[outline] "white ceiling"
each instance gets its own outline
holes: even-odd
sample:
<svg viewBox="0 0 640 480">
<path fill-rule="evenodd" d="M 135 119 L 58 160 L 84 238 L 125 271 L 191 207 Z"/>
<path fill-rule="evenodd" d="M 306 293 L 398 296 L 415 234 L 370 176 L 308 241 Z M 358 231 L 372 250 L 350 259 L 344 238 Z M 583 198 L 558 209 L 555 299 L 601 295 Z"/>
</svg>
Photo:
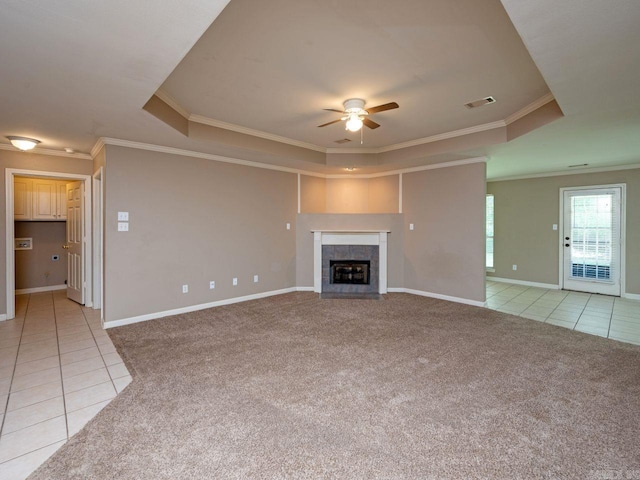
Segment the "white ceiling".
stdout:
<svg viewBox="0 0 640 480">
<path fill-rule="evenodd" d="M 226 0 L 153 1 L 143 0 L 88 2 L 81 0 L 0 0 L 0 136 L 21 135 L 42 139 L 40 149 L 61 150 L 66 146 L 87 153 L 101 136 L 257 160 L 268 156 L 216 143 L 189 139 L 141 109 L 159 87 L 189 113 L 322 147 L 338 146 L 332 142 L 347 137 L 359 148 L 359 136 L 347 135 L 339 123 L 319 130 L 316 126 L 338 117 L 322 108 L 340 108 L 344 98 L 363 97 L 369 106 L 396 100 L 401 108 L 372 116 L 382 127 L 364 132 L 365 147 L 382 147 L 502 120 L 551 91 L 567 116 L 513 141 L 462 152 L 450 151 L 450 156 L 489 155 L 488 174 L 492 178 L 560 170 L 579 162 L 601 167 L 640 162 L 640 94 L 637 87 L 640 83 L 640 2 L 633 0 L 577 0 L 523 0 L 406 0 L 390 2 L 319 0 L 232 0 L 225 10 Z M 462 104 L 491 94 L 498 99 L 495 104 L 469 111 Z"/>
</svg>

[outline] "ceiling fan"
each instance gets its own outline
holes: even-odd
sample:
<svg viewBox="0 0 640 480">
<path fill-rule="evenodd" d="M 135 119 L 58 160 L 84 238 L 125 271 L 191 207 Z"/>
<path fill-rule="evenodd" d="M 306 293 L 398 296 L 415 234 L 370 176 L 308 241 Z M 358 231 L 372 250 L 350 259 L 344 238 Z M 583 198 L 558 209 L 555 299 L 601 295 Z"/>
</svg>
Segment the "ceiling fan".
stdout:
<svg viewBox="0 0 640 480">
<path fill-rule="evenodd" d="M 343 114 L 342 118 L 317 126 L 324 127 L 342 121 L 346 121 L 346 129 L 350 131 L 355 132 L 361 129 L 363 124 L 372 130 L 381 126 L 366 116 L 384 111 L 399 108 L 399 105 L 395 102 L 393 102 L 365 109 L 365 100 L 356 98 L 346 100 L 343 104 L 345 106 L 343 111 L 335 109 L 324 109 L 324 110 Z"/>
</svg>

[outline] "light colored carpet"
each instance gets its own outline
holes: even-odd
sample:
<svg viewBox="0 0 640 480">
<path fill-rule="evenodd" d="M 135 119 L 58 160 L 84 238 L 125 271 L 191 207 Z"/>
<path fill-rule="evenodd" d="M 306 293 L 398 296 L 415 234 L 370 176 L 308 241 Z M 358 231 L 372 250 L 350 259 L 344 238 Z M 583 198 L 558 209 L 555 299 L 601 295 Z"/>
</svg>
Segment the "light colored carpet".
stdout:
<svg viewBox="0 0 640 480">
<path fill-rule="evenodd" d="M 31 477 L 35 479 L 320 478 L 369 479 L 577 478 L 621 478 L 640 471 L 640 348 L 489 310 L 404 294 L 388 294 L 384 301 L 356 300 L 321 300 L 313 293 L 295 293 L 112 329 L 108 331 L 134 378 L 133 383 Z"/>
</svg>

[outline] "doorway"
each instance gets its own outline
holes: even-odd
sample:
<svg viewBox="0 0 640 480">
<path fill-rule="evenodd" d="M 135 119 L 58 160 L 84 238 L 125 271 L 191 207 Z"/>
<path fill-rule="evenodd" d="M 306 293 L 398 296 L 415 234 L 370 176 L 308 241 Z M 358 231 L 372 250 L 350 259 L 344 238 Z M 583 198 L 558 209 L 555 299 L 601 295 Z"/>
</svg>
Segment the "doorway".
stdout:
<svg viewBox="0 0 640 480">
<path fill-rule="evenodd" d="M 92 189 L 91 176 L 85 175 L 17 169 L 6 169 L 6 234 L 6 291 L 7 319 L 15 318 L 15 258 L 14 245 L 15 231 L 14 219 L 15 215 L 14 194 L 14 183 L 15 177 L 28 177 L 53 180 L 77 181 L 81 187 L 78 200 L 85 206 L 79 219 L 81 226 L 80 245 L 83 251 L 83 256 L 81 264 L 81 279 L 77 284 L 81 290 L 83 303 L 88 307 L 92 307 L 92 234 L 92 220 L 91 195 Z"/>
<path fill-rule="evenodd" d="M 623 210 L 624 204 L 624 185 L 599 186 L 561 189 L 561 225 L 560 282 L 562 289 L 617 296 L 621 296 L 624 268 L 624 250 L 623 246 L 624 220 Z"/>
</svg>

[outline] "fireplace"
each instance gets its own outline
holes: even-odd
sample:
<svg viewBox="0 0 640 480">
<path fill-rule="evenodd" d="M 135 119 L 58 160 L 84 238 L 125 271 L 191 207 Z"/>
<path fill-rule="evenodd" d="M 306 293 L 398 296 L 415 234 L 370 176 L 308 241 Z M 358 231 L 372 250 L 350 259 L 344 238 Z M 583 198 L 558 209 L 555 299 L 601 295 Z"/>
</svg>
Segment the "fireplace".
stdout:
<svg viewBox="0 0 640 480">
<path fill-rule="evenodd" d="M 370 260 L 330 260 L 330 283 L 335 284 L 349 284 L 370 285 L 370 277 L 369 273 L 370 267 Z"/>
<path fill-rule="evenodd" d="M 387 292 L 387 230 L 356 231 L 314 230 L 314 291 L 323 294 L 383 294 Z"/>
</svg>

